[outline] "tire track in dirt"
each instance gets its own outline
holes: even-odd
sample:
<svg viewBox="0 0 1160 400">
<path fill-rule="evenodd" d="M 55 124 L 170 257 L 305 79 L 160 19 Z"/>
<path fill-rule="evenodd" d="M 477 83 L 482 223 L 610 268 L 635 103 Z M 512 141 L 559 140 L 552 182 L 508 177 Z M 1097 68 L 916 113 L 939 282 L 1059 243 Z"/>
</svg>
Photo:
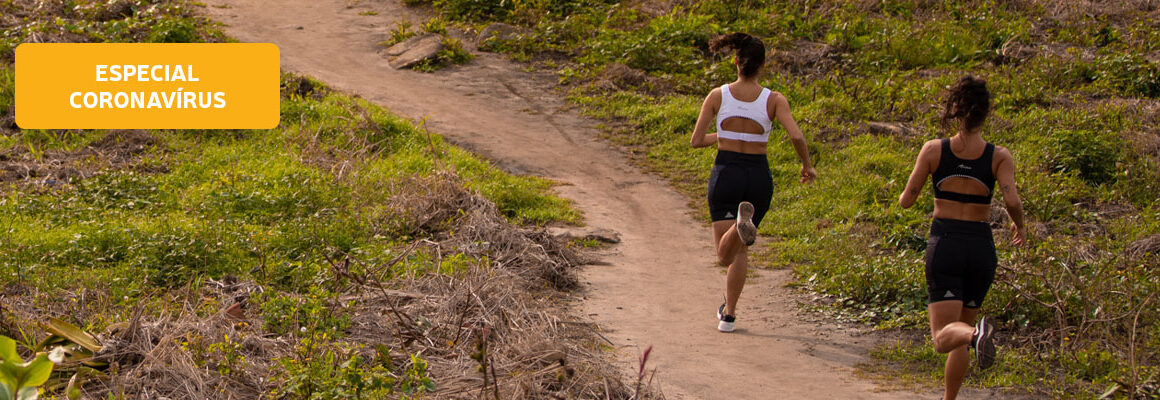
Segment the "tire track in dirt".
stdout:
<svg viewBox="0 0 1160 400">
<path fill-rule="evenodd" d="M 631 166 L 624 155 L 598 139 L 597 122 L 581 117 L 553 91 L 554 77 L 524 71 L 522 67 L 491 54 L 479 54 L 471 64 L 431 74 L 393 70 L 377 52 L 376 43 L 385 40 L 396 21 L 411 15 L 397 0 L 358 3 L 340 0 L 212 0 L 206 9 L 213 18 L 225 23 L 228 35 L 246 42 L 272 42 L 280 47 L 283 69 L 313 76 L 340 90 L 354 93 L 419 122 L 453 143 L 485 156 L 512 172 L 540 175 L 564 183 L 557 191 L 575 202 L 589 226 L 616 230 L 623 241 L 604 257 L 605 265 L 587 266 L 583 276 L 589 285 L 582 308 L 617 346 L 618 362 L 628 374 L 644 346 L 654 345 L 649 367 L 656 369 L 661 388 L 670 399 L 846 398 L 911 399 L 918 393 L 888 391 L 855 376 L 852 365 L 863 360 L 874 339 L 837 324 L 810 322 L 795 310 L 794 296 L 784 285 L 790 279 L 788 271 L 759 271 L 747 287 L 740 306 L 738 331 L 732 334 L 717 333 L 714 313 L 723 293 L 724 271 L 714 266 L 708 226 L 690 217 L 687 201 L 659 178 L 646 175 Z M 357 15 L 366 10 L 378 11 L 378 16 Z"/>
</svg>

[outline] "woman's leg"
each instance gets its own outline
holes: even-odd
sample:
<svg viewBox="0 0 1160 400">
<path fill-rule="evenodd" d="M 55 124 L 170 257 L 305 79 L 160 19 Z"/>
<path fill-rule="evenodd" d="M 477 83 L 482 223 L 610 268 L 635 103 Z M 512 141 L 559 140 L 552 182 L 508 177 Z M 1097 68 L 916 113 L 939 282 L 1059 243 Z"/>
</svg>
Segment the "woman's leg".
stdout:
<svg viewBox="0 0 1160 400">
<path fill-rule="evenodd" d="M 728 266 L 734 263 L 734 258 L 745 252 L 747 246 L 745 246 L 736 230 L 735 221 L 729 220 L 713 222 L 714 245 L 717 251 L 718 263 L 721 266 Z"/>
<path fill-rule="evenodd" d="M 966 374 L 970 359 L 969 346 L 974 330 L 972 325 L 978 313 L 978 309 L 964 308 L 961 301 L 953 301 L 932 302 L 928 307 L 932 334 L 935 350 L 941 353 L 949 353 L 945 366 L 945 400 L 952 400 L 956 398 Z"/>
<path fill-rule="evenodd" d="M 713 222 L 713 230 L 718 259 L 718 263 L 723 266 L 728 266 L 726 293 L 726 303 L 724 313 L 730 315 L 735 315 L 735 309 L 744 285 L 748 266 L 746 248 L 736 230 L 735 221 L 726 220 Z"/>
</svg>

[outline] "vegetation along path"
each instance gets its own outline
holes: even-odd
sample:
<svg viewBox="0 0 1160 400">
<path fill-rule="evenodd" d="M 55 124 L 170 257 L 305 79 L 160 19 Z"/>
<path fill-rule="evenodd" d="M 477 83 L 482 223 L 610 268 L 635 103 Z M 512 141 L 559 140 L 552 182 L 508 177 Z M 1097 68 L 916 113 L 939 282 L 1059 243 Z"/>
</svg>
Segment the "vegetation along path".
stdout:
<svg viewBox="0 0 1160 400">
<path fill-rule="evenodd" d="M 211 2 L 207 8 L 231 36 L 247 42 L 272 42 L 280 47 L 284 70 L 311 75 L 338 89 L 354 93 L 412 119 L 425 121 L 426 127 L 458 145 L 482 154 L 510 171 L 544 176 L 564 184 L 557 189 L 584 213 L 586 225 L 618 231 L 622 241 L 598 266 L 587 267 L 584 312 L 596 321 L 617 348 L 626 371 L 634 367 L 636 356 L 651 344 L 654 348 L 648 363 L 667 398 L 914 398 L 916 394 L 889 391 L 855 376 L 853 368 L 873 346 L 873 339 L 835 324 L 810 320 L 796 313 L 792 293 L 784 287 L 789 278 L 789 270 L 761 271 L 747 288 L 736 334 L 717 333 L 714 312 L 723 292 L 723 270 L 714 266 L 708 227 L 690 216 L 687 201 L 660 179 L 643 174 L 630 165 L 625 156 L 599 140 L 595 122 L 579 116 L 552 91 L 553 78 L 530 73 L 497 55 L 483 54 L 467 65 L 429 74 L 391 68 L 378 51 L 393 25 L 410 11 L 394 1 L 355 5 L 345 0 L 228 0 Z M 359 15 L 369 11 L 378 12 L 378 19 Z"/>
</svg>

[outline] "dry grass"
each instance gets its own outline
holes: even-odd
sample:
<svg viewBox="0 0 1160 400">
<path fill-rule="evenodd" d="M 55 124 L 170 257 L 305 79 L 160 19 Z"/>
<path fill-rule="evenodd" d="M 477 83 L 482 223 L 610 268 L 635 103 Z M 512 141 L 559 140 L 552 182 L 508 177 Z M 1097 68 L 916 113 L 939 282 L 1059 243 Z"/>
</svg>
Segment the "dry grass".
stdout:
<svg viewBox="0 0 1160 400">
<path fill-rule="evenodd" d="M 407 245 L 401 257 L 383 265 L 365 265 L 351 256 L 332 258 L 329 282 L 341 293 L 329 306 L 351 316 L 351 327 L 344 332 L 343 341 L 367 346 L 387 345 L 399 366 L 410 362 L 407 354 L 421 354 L 438 389 L 430 398 L 472 398 L 593 399 L 661 398 L 649 388 L 635 389 L 636 383 L 604 359 L 598 327 L 569 311 L 573 299 L 566 291 L 578 287 L 575 271 L 585 259 L 543 231 L 510 225 L 491 202 L 466 189 L 455 175 L 445 172 L 407 182 L 409 187 L 389 200 L 416 225 L 434 232 Z M 247 304 L 253 293 L 274 289 L 229 277 L 188 288 L 169 291 L 164 302 L 173 308 L 157 311 L 137 310 L 133 319 L 112 325 L 98 336 L 105 347 L 97 359 L 110 362 L 109 378 L 88 383 L 85 394 L 91 398 L 118 397 L 159 399 L 256 398 L 277 387 L 278 358 L 294 357 L 300 334 L 294 330 L 282 336 L 265 330 L 260 310 Z M 419 275 L 395 271 L 407 254 L 431 254 L 436 267 L 450 254 L 464 254 L 474 262 L 464 271 L 447 274 L 431 272 Z M 217 355 L 185 348 L 203 348 L 231 336 L 245 361 L 226 376 L 213 368 Z M 31 322 L 46 311 L 35 306 L 30 293 L 5 295 L 6 315 Z M 486 348 L 484 360 L 472 358 Z"/>
</svg>

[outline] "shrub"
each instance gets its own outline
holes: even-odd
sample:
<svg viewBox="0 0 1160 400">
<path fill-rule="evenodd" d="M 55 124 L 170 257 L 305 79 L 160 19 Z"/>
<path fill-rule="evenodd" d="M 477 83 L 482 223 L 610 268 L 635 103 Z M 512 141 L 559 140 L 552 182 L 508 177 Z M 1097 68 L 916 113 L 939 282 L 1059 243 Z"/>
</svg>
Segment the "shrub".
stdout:
<svg viewBox="0 0 1160 400">
<path fill-rule="evenodd" d="M 512 11 L 514 7 L 515 1 L 509 0 L 434 0 L 432 4 L 437 9 L 441 11 L 443 15 L 453 20 L 466 21 L 476 21 L 505 20 Z"/>
<path fill-rule="evenodd" d="M 161 43 L 188 43 L 201 41 L 201 37 L 199 34 L 199 21 L 193 18 L 166 18 L 151 26 L 149 33 L 146 39 L 148 42 Z"/>
<path fill-rule="evenodd" d="M 679 10 L 652 20 L 644 28 L 633 32 L 610 29 L 602 29 L 597 36 L 589 41 L 580 62 L 593 67 L 602 66 L 611 62 L 622 62 L 631 67 L 651 72 L 666 73 L 689 73 L 699 69 L 704 65 L 709 39 L 720 31 L 720 27 L 713 23 L 711 16 L 691 14 L 681 15 Z"/>
<path fill-rule="evenodd" d="M 1160 68 L 1154 63 L 1135 55 L 1124 54 L 1101 58 L 1098 63 L 1099 77 L 1108 81 L 1110 85 L 1125 95 L 1152 98 L 1160 98 Z"/>
<path fill-rule="evenodd" d="M 361 346 L 322 343 L 315 338 L 303 338 L 297 347 L 298 357 L 280 359 L 282 367 L 277 374 L 278 388 L 268 394 L 270 398 L 345 399 L 410 398 L 435 391 L 435 383 L 427 374 L 428 363 L 417 355 L 411 355 L 403 365 L 396 365 L 390 357 L 385 346 L 379 346 L 372 356 L 363 355 Z"/>
<path fill-rule="evenodd" d="M 258 305 L 265 323 L 265 329 L 273 334 L 283 335 L 300 332 L 304 328 L 306 333 L 324 332 L 334 337 L 341 337 L 342 333 L 350 327 L 350 319 L 342 310 L 341 305 L 330 306 L 336 301 L 333 295 L 315 286 L 310 286 L 306 293 L 299 295 L 280 293 L 274 290 L 268 290 L 251 296 L 253 303 Z"/>
<path fill-rule="evenodd" d="M 1050 171 L 1061 173 L 1074 173 L 1086 181 L 1095 184 L 1102 184 L 1113 180 L 1125 146 L 1124 141 L 1112 132 L 1101 132 L 1081 130 L 1063 129 L 1054 131 L 1044 138 L 1043 142 L 1046 166 Z"/>
</svg>

